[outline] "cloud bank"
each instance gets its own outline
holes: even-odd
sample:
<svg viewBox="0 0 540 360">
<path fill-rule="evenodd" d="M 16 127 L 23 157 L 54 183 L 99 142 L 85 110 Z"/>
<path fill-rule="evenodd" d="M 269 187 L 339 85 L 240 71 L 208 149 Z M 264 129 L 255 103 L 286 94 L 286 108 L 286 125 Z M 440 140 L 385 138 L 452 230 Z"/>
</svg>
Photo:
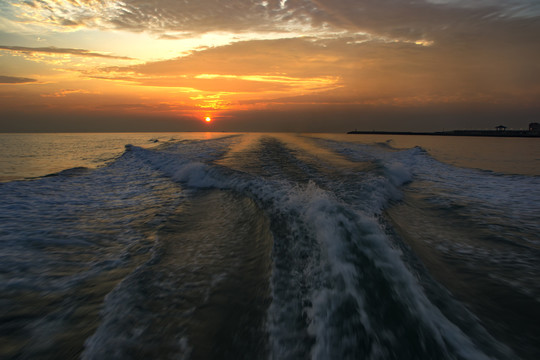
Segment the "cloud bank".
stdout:
<svg viewBox="0 0 540 360">
<path fill-rule="evenodd" d="M 423 37 L 438 37 L 452 27 L 472 28 L 484 23 L 496 23 L 535 18 L 540 15 L 540 4 L 533 0 L 482 0 L 478 1 L 452 0 L 424 0 L 408 1 L 386 0 L 261 0 L 189 0 L 183 1 L 169 0 L 149 1 L 137 0 L 125 0 L 121 2 L 109 0 L 80 1 L 76 0 L 18 0 L 13 2 L 19 10 L 17 15 L 26 21 L 52 24 L 62 27 L 112 28 L 133 31 L 150 31 L 165 34 L 170 32 L 188 35 L 215 31 L 244 32 L 256 32 L 304 30 L 317 29 L 321 31 L 335 30 L 348 31 L 361 31 L 381 35 L 416 40 Z"/>
<path fill-rule="evenodd" d="M 0 50 L 5 50 L 14 52 L 29 53 L 62 54 L 87 57 L 95 57 L 112 59 L 127 60 L 133 60 L 132 58 L 121 56 L 117 56 L 94 52 L 88 50 L 80 49 L 65 48 L 47 47 L 34 47 L 12 46 L 0 45 Z"/>
<path fill-rule="evenodd" d="M 20 77 L 8 76 L 4 76 L 0 75 L 0 84 L 15 84 L 30 83 L 38 81 L 35 79 Z"/>
</svg>

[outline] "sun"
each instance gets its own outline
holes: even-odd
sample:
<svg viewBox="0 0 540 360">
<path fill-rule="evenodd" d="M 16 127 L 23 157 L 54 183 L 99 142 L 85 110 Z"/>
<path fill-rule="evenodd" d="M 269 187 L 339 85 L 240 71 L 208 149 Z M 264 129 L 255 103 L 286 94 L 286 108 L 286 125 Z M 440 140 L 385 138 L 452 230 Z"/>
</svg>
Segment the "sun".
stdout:
<svg viewBox="0 0 540 360">
<path fill-rule="evenodd" d="M 206 117 L 205 120 L 207 123 L 211 122 L 212 121 L 211 117 Z"/>
</svg>

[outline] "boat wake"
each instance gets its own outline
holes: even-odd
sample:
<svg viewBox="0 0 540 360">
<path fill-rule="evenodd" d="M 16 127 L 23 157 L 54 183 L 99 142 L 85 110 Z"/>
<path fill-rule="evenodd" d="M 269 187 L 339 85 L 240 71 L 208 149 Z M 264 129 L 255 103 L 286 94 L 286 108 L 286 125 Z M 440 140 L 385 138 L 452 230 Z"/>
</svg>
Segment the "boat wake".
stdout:
<svg viewBox="0 0 540 360">
<path fill-rule="evenodd" d="M 424 257 L 427 252 L 444 258 L 442 247 L 458 246 L 454 239 L 441 239 L 434 250 L 425 244 L 436 225 L 414 238 L 414 221 L 400 212 L 405 209 L 417 219 L 429 221 L 443 210 L 449 218 L 482 209 L 467 220 L 479 225 L 495 216 L 500 204 L 490 198 L 497 187 L 539 181 L 533 177 L 516 178 L 455 168 L 437 162 L 419 147 L 400 151 L 387 146 L 349 144 L 314 138 L 285 135 L 237 135 L 208 140 L 189 140 L 164 143 L 151 150 L 127 144 L 125 154 L 104 168 L 60 172 L 57 176 L 0 185 L 2 197 L 1 260 L 3 307 L 1 326 L 3 341 L 10 343 L 1 355 L 16 358 L 34 357 L 131 358 L 314 358 L 411 359 L 422 358 L 475 359 L 516 357 L 511 338 L 501 339 L 480 321 L 468 302 L 451 295 L 452 287 Z M 523 232 L 504 237 L 513 249 L 519 244 L 533 261 L 538 255 L 533 231 L 538 230 L 529 217 L 523 219 Z M 460 188 L 459 182 L 491 181 L 494 185 L 475 192 Z M 532 294 L 531 307 L 538 301 L 538 288 L 525 280 L 520 285 Z M 526 210 L 517 199 L 508 222 Z M 455 270 L 475 257 L 471 254 L 452 265 Z M 525 357 L 539 350 L 530 344 Z M 440 207 L 425 214 L 427 205 Z"/>
</svg>

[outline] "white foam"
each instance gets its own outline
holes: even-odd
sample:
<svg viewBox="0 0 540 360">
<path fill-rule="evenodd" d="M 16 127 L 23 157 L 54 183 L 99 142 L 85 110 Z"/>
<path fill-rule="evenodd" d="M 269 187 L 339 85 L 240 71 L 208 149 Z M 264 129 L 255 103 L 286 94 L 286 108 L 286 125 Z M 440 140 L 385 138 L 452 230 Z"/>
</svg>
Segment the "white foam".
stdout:
<svg viewBox="0 0 540 360">
<path fill-rule="evenodd" d="M 100 204 L 107 203 L 114 214 L 130 206 L 143 211 L 163 203 L 171 193 L 147 198 L 146 194 L 153 185 L 164 186 L 165 181 L 154 173 L 158 172 L 181 185 L 174 189 L 222 188 L 231 189 L 252 197 L 260 204 L 277 225 L 274 229 L 274 265 L 271 285 L 273 301 L 269 309 L 268 320 L 272 357 L 283 358 L 308 355 L 314 359 L 343 358 L 350 349 L 362 353 L 365 359 L 378 359 L 393 355 L 392 345 L 401 341 L 396 325 L 380 322 L 386 306 L 397 306 L 403 319 L 412 321 L 419 342 L 429 341 L 450 356 L 479 359 L 486 358 L 458 327 L 450 321 L 429 301 L 415 277 L 405 265 L 398 250 L 394 249 L 377 219 L 390 199 L 399 199 L 403 185 L 419 178 L 446 183 L 449 190 L 459 192 L 464 179 L 474 184 L 478 179 L 468 173 L 450 172 L 451 182 L 446 174 L 437 173 L 443 168 L 418 149 L 396 152 L 374 147 L 331 144 L 333 148 L 358 161 L 371 161 L 380 165 L 342 187 L 339 182 L 328 181 L 324 190 L 315 181 L 299 184 L 283 179 L 267 179 L 222 168 L 212 164 L 235 142 L 234 137 L 219 140 L 175 143 L 153 150 L 127 145 L 124 156 L 108 167 L 65 183 L 57 179 L 44 179 L 29 186 L 38 194 L 34 203 L 20 200 L 30 192 L 25 184 L 6 185 L 1 189 L 9 200 L 0 206 L 14 217 L 33 217 L 47 214 L 46 208 L 51 207 L 51 217 L 84 207 L 100 212 Z M 134 300 L 125 288 L 131 286 L 129 276 L 106 298 L 103 321 L 94 335 L 87 340 L 83 358 L 122 355 L 114 350 L 121 351 L 123 344 L 136 342 L 146 328 L 125 329 L 126 322 L 123 318 Z M 133 218 L 138 216 L 139 210 L 114 218 L 119 228 L 129 228 Z M 129 231 L 118 236 L 127 243 L 140 240 L 145 236 Z M 188 337 L 182 336 L 177 345 L 181 354 L 189 354 Z M 475 191 L 463 190 L 460 197 L 487 199 L 489 193 L 478 195 Z M 119 266 L 114 257 L 100 264 L 100 268 Z M 380 304 L 372 304 L 380 292 L 389 298 L 380 297 Z M 182 200 L 173 194 L 177 201 L 166 206 L 172 208 Z M 40 208 L 38 212 L 31 212 L 36 201 Z M 22 203 L 26 205 L 22 210 L 13 210 Z M 362 336 L 366 343 L 359 343 L 357 336 Z M 80 235 L 79 229 L 67 239 Z M 6 241 L 15 243 L 17 239 L 8 237 Z M 15 228 L 25 229 L 21 221 Z M 490 178 L 494 184 L 501 184 L 497 179 Z M 14 280 L 10 286 L 22 286 Z M 342 309 L 351 310 L 344 317 Z M 87 191 L 81 193 L 80 186 L 85 186 Z M 511 208 L 522 211 L 519 204 Z M 59 223 L 53 221 L 51 230 Z M 52 236 L 51 241 L 60 241 Z"/>
<path fill-rule="evenodd" d="M 304 330 L 315 341 L 309 352 L 314 359 L 328 358 L 358 347 L 354 331 L 364 331 L 370 345 L 362 350 L 366 358 L 383 358 L 392 351 L 388 344 L 400 340 L 392 327 L 379 323 L 371 308 L 366 303 L 366 297 L 374 296 L 365 291 L 379 291 L 376 287 L 363 288 L 362 283 L 370 284 L 369 276 L 375 276 L 390 289 L 392 298 L 380 300 L 394 302 L 407 312 L 401 315 L 420 325 L 419 342 L 432 341 L 442 353 L 457 354 L 464 358 L 482 359 L 486 357 L 458 327 L 450 321 L 428 300 L 419 284 L 403 263 L 399 252 L 392 248 L 376 217 L 391 199 L 399 198 L 401 186 L 413 180 L 418 173 L 418 156 L 423 156 L 419 149 L 397 152 L 378 149 L 362 148 L 363 154 L 349 152 L 348 156 L 359 156 L 364 162 L 367 157 L 381 164 L 382 173 L 375 172 L 357 182 L 361 191 L 357 201 L 342 202 L 332 192 L 322 189 L 313 182 L 300 185 L 286 181 L 246 177 L 232 177 L 216 168 L 200 161 L 168 160 L 157 157 L 150 161 L 175 180 L 190 187 L 227 187 L 250 194 L 263 204 L 272 217 L 286 219 L 289 234 L 277 234 L 275 241 L 288 243 L 277 256 L 291 256 L 291 265 L 280 263 L 279 268 L 274 266 L 272 283 L 273 301 L 269 310 L 269 330 L 274 357 L 287 357 L 304 350 L 298 348 Z M 358 328 L 351 333 L 343 333 L 343 329 L 335 326 L 335 321 L 345 321 Z M 303 330 L 291 328 L 295 317 L 306 317 L 307 328 Z M 339 320 L 339 313 L 344 305 L 356 309 L 349 317 Z M 290 339 L 296 339 L 297 345 L 291 345 Z M 298 299 L 291 303 L 291 296 Z M 369 261 L 365 265 L 358 261 Z"/>
<path fill-rule="evenodd" d="M 213 187 L 218 187 L 222 183 L 210 174 L 210 169 L 208 165 L 198 162 L 191 162 L 181 166 L 179 170 L 175 171 L 172 177 L 174 180 L 179 181 L 188 185 L 189 186 L 198 188 Z"/>
<path fill-rule="evenodd" d="M 413 177 L 411 172 L 406 166 L 406 165 L 400 162 L 395 161 L 385 164 L 385 168 L 387 176 L 389 177 L 391 182 L 396 186 L 400 186 L 411 181 Z"/>
<path fill-rule="evenodd" d="M 363 349 L 365 358 L 381 358 L 393 350 L 387 347 L 394 337 L 392 328 L 380 328 L 382 324 L 373 324 L 373 310 L 365 304 L 366 291 L 378 291 L 377 288 L 362 288 L 363 283 L 373 272 L 394 291 L 394 301 L 400 303 L 411 313 L 407 316 L 419 321 L 427 332 L 425 336 L 436 342 L 443 353 L 457 353 L 464 358 L 477 359 L 486 358 L 457 326 L 450 322 L 427 298 L 415 278 L 404 265 L 399 252 L 393 249 L 376 219 L 338 200 L 332 193 L 322 190 L 312 182 L 304 186 L 283 182 L 264 185 L 259 183 L 254 194 L 266 202 L 268 211 L 275 216 L 287 217 L 288 239 L 276 237 L 275 242 L 286 242 L 288 248 L 282 251 L 291 251 L 292 261 L 288 269 L 273 268 L 273 302 L 269 311 L 269 329 L 274 357 L 278 358 L 291 356 L 299 351 L 297 344 L 291 347 L 290 339 L 303 337 L 302 330 L 291 328 L 291 316 L 306 316 L 307 334 L 315 340 L 310 352 L 313 359 L 324 359 L 344 355 L 348 348 L 356 349 L 360 344 L 355 343 L 356 331 L 363 331 L 371 342 L 369 349 Z M 341 309 L 347 302 L 356 309 L 356 313 L 349 314 L 349 318 L 339 319 Z M 336 327 L 336 321 L 349 321 L 357 328 L 343 334 L 343 328 Z M 366 259 L 374 264 L 357 264 Z M 298 298 L 299 304 L 291 303 L 291 298 Z M 297 287 L 297 283 L 302 284 L 303 290 Z M 287 254 L 279 253 L 274 256 L 284 256 Z M 315 246 L 309 239 L 315 239 Z M 362 274 L 362 269 L 369 270 Z"/>
</svg>

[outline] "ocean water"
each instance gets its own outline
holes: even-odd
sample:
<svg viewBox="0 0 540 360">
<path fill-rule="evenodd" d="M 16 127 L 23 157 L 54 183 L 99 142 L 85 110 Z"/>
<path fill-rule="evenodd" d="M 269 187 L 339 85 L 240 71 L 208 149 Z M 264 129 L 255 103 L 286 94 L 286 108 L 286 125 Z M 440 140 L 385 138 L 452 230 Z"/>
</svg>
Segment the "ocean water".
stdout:
<svg viewBox="0 0 540 360">
<path fill-rule="evenodd" d="M 0 193 L 0 357 L 8 359 L 307 359 L 540 359 L 540 142 L 536 139 L 460 138 L 319 134 L 170 133 L 166 134 L 1 134 Z"/>
</svg>

